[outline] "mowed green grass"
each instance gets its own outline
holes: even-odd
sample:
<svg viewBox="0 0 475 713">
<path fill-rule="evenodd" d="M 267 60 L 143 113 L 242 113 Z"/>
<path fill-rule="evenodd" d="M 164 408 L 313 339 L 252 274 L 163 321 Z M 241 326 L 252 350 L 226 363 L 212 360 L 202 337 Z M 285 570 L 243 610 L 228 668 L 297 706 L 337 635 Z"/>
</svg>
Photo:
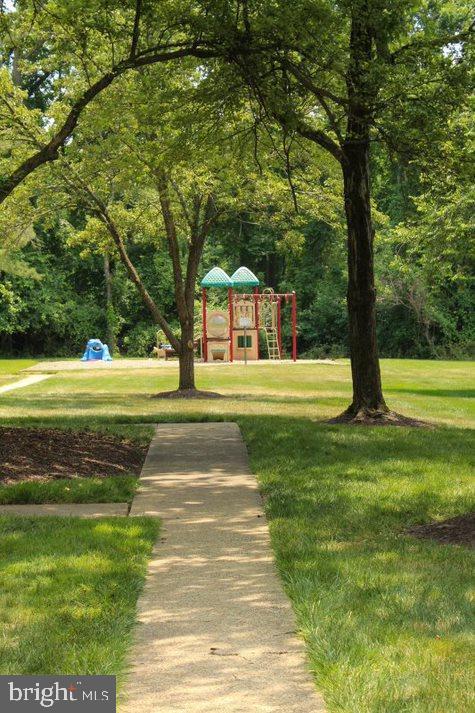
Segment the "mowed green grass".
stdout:
<svg viewBox="0 0 475 713">
<path fill-rule="evenodd" d="M 101 520 L 83 520 L 75 518 L 24 518 L 0 517 L 0 674 L 116 674 L 121 672 L 135 618 L 136 601 L 143 583 L 146 567 L 157 532 L 157 521 L 144 518 L 113 518 Z"/>
<path fill-rule="evenodd" d="M 96 477 L 34 481 L 24 481 L 5 486 L 0 486 L 0 504 L 75 503 L 116 503 L 131 502 L 138 486 L 138 477 L 122 475 L 117 477 Z"/>
<path fill-rule="evenodd" d="M 227 399 L 210 401 L 158 401 L 149 397 L 155 393 L 177 387 L 177 368 L 116 370 L 110 369 L 88 371 L 83 368 L 76 372 L 61 372 L 34 386 L 0 395 L 0 416 L 2 423 L 84 427 L 101 426 L 127 422 L 134 423 L 155 422 L 159 420 L 195 420 L 227 418 L 242 415 L 259 417 L 265 414 L 307 418 L 322 421 L 336 415 L 347 406 L 351 395 L 351 376 L 348 361 L 342 361 L 337 364 L 278 363 L 280 364 L 197 366 L 197 380 L 200 388 L 220 391 Z M 390 407 L 407 415 L 432 420 L 438 424 L 473 426 L 475 415 L 474 362 L 441 362 L 401 360 L 382 360 L 382 367 L 385 393 Z"/>
<path fill-rule="evenodd" d="M 22 370 L 34 365 L 38 361 L 33 359 L 6 359 L 0 358 L 0 376 L 8 375 L 7 376 L 19 374 Z"/>
<path fill-rule="evenodd" d="M 17 381 L 28 374 L 20 374 L 21 370 L 33 365 L 37 361 L 28 359 L 0 359 L 0 387 Z"/>
<path fill-rule="evenodd" d="M 382 364 L 386 398 L 393 409 L 434 423 L 434 429 L 380 428 L 329 426 L 324 421 L 340 412 L 349 402 L 352 388 L 348 363 L 335 365 L 289 364 L 202 367 L 197 370 L 199 388 L 218 390 L 227 398 L 194 402 L 153 400 L 149 395 L 176 386 L 176 369 L 62 373 L 34 387 L 0 396 L 2 423 L 103 428 L 115 423 L 228 419 L 239 422 L 249 449 L 252 465 L 264 494 L 278 568 L 296 613 L 299 629 L 307 644 L 311 668 L 331 713 L 449 713 L 470 710 L 473 685 L 473 593 L 470 580 L 474 556 L 467 548 L 414 539 L 405 534 L 406 527 L 469 512 L 473 507 L 474 364 L 466 362 L 434 362 L 386 360 Z"/>
<path fill-rule="evenodd" d="M 385 429 L 315 427 L 312 423 L 282 421 L 281 426 L 272 418 L 267 424 L 275 432 L 271 439 L 272 458 L 266 457 L 261 445 L 266 438 L 266 423 L 249 424 L 245 431 L 254 471 L 258 473 L 265 500 L 278 567 L 297 614 L 300 629 L 308 645 L 312 667 L 330 711 L 440 713 L 469 710 L 473 702 L 474 661 L 473 656 L 473 552 L 465 548 L 414 539 L 403 532 L 409 526 L 473 511 L 473 439 L 471 433 L 448 429 L 432 432 Z"/>
</svg>

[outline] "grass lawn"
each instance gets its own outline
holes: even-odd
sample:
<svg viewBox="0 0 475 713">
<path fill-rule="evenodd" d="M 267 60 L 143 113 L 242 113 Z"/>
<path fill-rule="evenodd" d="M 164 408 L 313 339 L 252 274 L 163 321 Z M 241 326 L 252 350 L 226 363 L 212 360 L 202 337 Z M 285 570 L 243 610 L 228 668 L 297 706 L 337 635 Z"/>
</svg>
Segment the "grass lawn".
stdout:
<svg viewBox="0 0 475 713">
<path fill-rule="evenodd" d="M 38 360 L 34 359 L 6 359 L 0 358 L 0 377 L 8 376 L 17 375 L 20 371 L 36 364 Z M 23 375 L 26 376 L 27 374 Z"/>
<path fill-rule="evenodd" d="M 119 477 L 60 479 L 49 481 L 25 481 L 5 486 L 0 486 L 0 504 L 57 503 L 94 503 L 131 502 L 138 484 L 138 478 L 134 476 L 121 476 Z"/>
<path fill-rule="evenodd" d="M 473 426 L 475 422 L 473 363 L 384 360 L 382 365 L 386 399 L 393 410 L 436 423 L 435 429 L 379 428 L 328 426 L 324 422 L 347 406 L 352 388 L 348 364 L 322 365 L 215 366 L 198 370 L 199 388 L 219 390 L 226 399 L 192 402 L 150 400 L 150 394 L 176 386 L 176 369 L 60 373 L 35 386 L 0 396 L 0 416 L 3 424 L 109 428 L 114 424 L 188 420 L 232 420 L 240 423 L 265 499 L 278 566 L 297 615 L 299 628 L 306 641 L 312 669 L 331 713 L 455 713 L 470 710 L 474 677 L 470 582 L 473 554 L 468 548 L 415 539 L 403 533 L 406 527 L 463 514 L 473 508 Z M 49 645 L 45 641 L 35 655 L 49 660 Z M 34 606 L 28 616 L 35 618 Z"/>
<path fill-rule="evenodd" d="M 19 371 L 35 364 L 37 360 L 23 359 L 0 359 L 0 387 L 7 384 L 17 381 L 28 374 L 20 374 Z"/>
<path fill-rule="evenodd" d="M 157 534 L 157 522 L 150 519 L 115 518 L 100 520 L 82 520 L 75 518 L 22 518 L 0 517 L 0 603 L 2 635 L 0 639 L 0 674 L 113 674 L 120 672 L 135 619 L 135 605 L 144 577 L 148 557 Z"/>
</svg>

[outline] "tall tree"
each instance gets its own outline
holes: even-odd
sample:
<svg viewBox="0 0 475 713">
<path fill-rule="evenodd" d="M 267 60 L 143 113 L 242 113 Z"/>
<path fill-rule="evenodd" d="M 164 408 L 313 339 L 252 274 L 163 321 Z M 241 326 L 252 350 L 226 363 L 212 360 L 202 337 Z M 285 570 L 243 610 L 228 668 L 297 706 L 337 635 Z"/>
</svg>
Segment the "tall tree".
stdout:
<svg viewBox="0 0 475 713">
<path fill-rule="evenodd" d="M 83 206 L 91 217 L 77 238 L 93 244 L 102 252 L 109 253 L 112 247 L 154 321 L 163 331 L 179 358 L 179 395 L 196 395 L 194 368 L 194 319 L 197 275 L 206 239 L 227 206 L 241 201 L 240 195 L 251 181 L 245 172 L 246 160 L 245 153 L 233 151 L 225 135 L 237 128 L 222 124 L 214 133 L 212 140 L 197 141 L 195 121 L 189 116 L 186 106 L 198 75 L 191 65 L 181 71 L 167 74 L 154 71 L 128 78 L 126 93 L 118 89 L 98 103 L 96 114 L 91 114 L 52 172 L 49 199 L 64 201 L 58 186 L 69 191 L 70 200 Z M 178 332 L 172 325 L 173 314 L 166 314 L 134 264 L 129 247 L 141 241 L 155 245 L 157 250 L 167 249 L 173 275 L 175 308 L 179 326 Z M 153 292 L 160 298 L 161 276 L 157 275 Z"/>
<path fill-rule="evenodd" d="M 259 120 L 277 120 L 287 133 L 299 135 L 329 153 L 341 166 L 347 229 L 348 263 L 348 287 L 347 298 L 354 399 L 340 420 L 397 420 L 397 415 L 390 413 L 383 396 L 376 333 L 376 303 L 373 250 L 374 236 L 371 201 L 370 152 L 373 140 L 385 141 L 393 150 L 435 152 L 447 129 L 447 119 L 463 98 L 466 90 L 468 43 L 473 33 L 469 5 L 464 2 L 384 2 L 380 0 L 352 0 L 344 3 L 314 2 L 241 3 L 242 39 L 249 46 L 272 34 L 281 49 L 265 54 L 236 56 L 235 63 L 250 92 L 251 100 L 259 109 Z"/>
<path fill-rule="evenodd" d="M 179 395 L 195 395 L 196 391 L 194 367 L 194 311 L 197 274 L 205 240 L 219 214 L 213 191 L 201 192 L 196 184 L 191 189 L 191 201 L 186 201 L 183 190 L 165 170 L 159 169 L 155 177 L 155 190 L 158 197 L 166 241 L 173 269 L 176 305 L 180 327 L 179 334 L 175 332 L 168 318 L 151 295 L 130 256 L 126 245 L 131 231 L 120 227 L 120 220 L 114 218 L 114 209 L 128 214 L 126 222 L 146 208 L 151 209 L 152 217 L 156 211 L 150 203 L 150 193 L 144 197 L 136 194 L 133 212 L 129 197 L 126 206 L 123 201 L 117 201 L 110 207 L 105 204 L 101 197 L 82 181 L 69 179 L 69 185 L 83 195 L 83 204 L 101 224 L 90 220 L 86 230 L 81 233 L 96 242 L 100 234 L 100 225 L 106 230 L 130 279 L 136 287 L 144 303 L 156 324 L 162 329 L 179 358 Z M 187 223 L 188 233 L 183 251 L 183 236 L 180 236 L 171 194 L 173 189 L 181 209 L 182 219 Z M 186 267 L 182 266 L 184 252 L 186 252 Z M 154 229 L 154 239 L 160 241 Z"/>
</svg>

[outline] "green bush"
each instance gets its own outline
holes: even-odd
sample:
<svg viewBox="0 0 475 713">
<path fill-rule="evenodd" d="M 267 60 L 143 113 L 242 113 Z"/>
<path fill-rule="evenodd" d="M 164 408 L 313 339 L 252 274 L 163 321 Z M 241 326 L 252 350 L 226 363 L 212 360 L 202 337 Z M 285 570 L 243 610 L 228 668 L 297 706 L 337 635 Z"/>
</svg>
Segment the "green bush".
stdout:
<svg viewBox="0 0 475 713">
<path fill-rule="evenodd" d="M 150 357 L 157 342 L 157 327 L 143 322 L 140 322 L 129 330 L 122 340 L 122 345 L 123 349 L 128 356 L 141 357 Z"/>
</svg>

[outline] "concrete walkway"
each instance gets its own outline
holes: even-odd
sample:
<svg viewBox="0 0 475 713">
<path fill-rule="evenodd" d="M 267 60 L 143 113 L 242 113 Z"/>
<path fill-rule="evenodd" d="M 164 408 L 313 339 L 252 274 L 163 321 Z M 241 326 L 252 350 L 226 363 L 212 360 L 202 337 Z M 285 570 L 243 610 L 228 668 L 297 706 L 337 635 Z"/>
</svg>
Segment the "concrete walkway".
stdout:
<svg viewBox="0 0 475 713">
<path fill-rule="evenodd" d="M 131 515 L 160 516 L 163 521 L 162 538 L 155 548 L 144 591 L 139 601 L 139 619 L 131 658 L 132 664 L 120 710 L 125 713 L 314 713 L 325 710 L 309 674 L 303 645 L 296 636 L 293 614 L 275 571 L 267 526 L 263 513 L 255 479 L 249 470 L 247 454 L 237 425 L 229 423 L 159 425 L 141 475 L 141 487 L 132 505 Z"/>
<path fill-rule="evenodd" d="M 128 503 L 102 503 L 96 504 L 86 503 L 82 504 L 76 503 L 52 503 L 50 504 L 22 504 L 0 505 L 0 515 L 31 516 L 53 516 L 70 517 L 93 518 L 117 516 L 127 516 L 128 512 Z"/>
<path fill-rule="evenodd" d="M 39 375 L 34 375 L 26 377 L 18 381 L 4 385 L 0 387 L 0 394 L 14 390 L 20 388 L 29 386 L 42 381 L 46 379 L 50 378 L 51 374 L 43 374 Z"/>
</svg>

